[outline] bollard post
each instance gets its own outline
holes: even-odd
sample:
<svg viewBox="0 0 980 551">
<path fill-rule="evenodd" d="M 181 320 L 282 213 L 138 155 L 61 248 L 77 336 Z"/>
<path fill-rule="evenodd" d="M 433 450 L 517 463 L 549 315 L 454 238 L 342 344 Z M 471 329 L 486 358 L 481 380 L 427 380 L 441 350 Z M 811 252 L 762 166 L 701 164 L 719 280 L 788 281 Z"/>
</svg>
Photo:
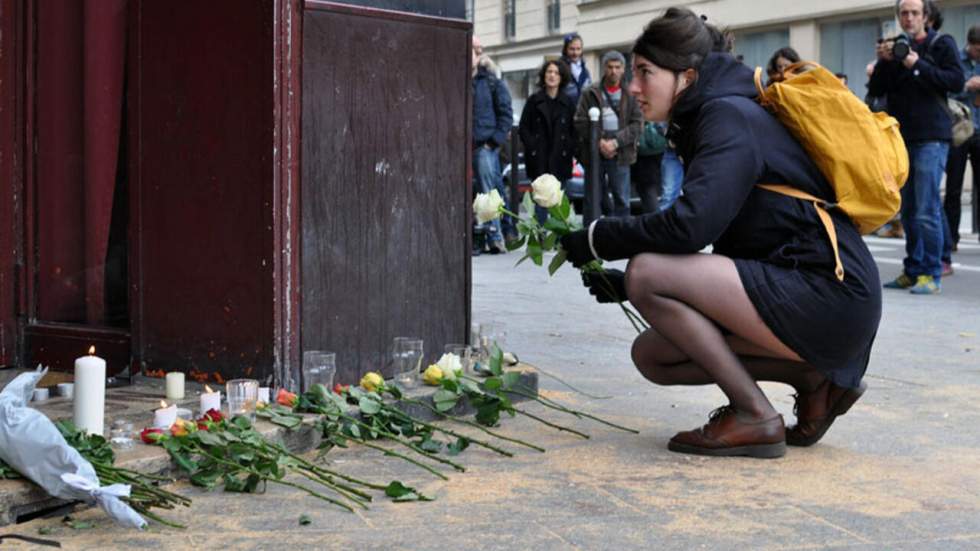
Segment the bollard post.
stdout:
<svg viewBox="0 0 980 551">
<path fill-rule="evenodd" d="M 510 134 L 510 157 L 511 169 L 509 201 L 509 211 L 519 214 L 520 202 L 520 194 L 518 188 L 520 180 L 520 176 L 518 152 L 519 126 L 513 125 Z M 516 220 L 511 222 L 516 225 Z"/>
<path fill-rule="evenodd" d="M 586 226 L 601 216 L 601 206 L 602 192 L 604 187 L 600 181 L 601 173 L 599 147 L 599 141 L 601 133 L 601 126 L 599 122 L 601 111 L 596 107 L 591 107 L 588 113 L 590 121 L 590 163 L 586 185 L 585 194 L 590 199 L 589 206 L 583 214 L 584 222 Z"/>
</svg>

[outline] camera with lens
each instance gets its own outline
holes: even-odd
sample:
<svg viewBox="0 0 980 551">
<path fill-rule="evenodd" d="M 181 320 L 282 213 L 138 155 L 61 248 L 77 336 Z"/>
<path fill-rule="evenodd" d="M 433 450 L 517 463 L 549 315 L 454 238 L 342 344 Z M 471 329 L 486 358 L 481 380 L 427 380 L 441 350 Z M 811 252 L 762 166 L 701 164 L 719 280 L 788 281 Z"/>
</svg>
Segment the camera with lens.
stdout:
<svg viewBox="0 0 980 551">
<path fill-rule="evenodd" d="M 890 44 L 891 53 L 893 58 L 898 61 L 904 61 L 911 51 L 911 45 L 907 36 L 903 35 L 900 35 L 895 37 L 886 39 L 880 39 L 879 43 L 883 42 Z"/>
</svg>

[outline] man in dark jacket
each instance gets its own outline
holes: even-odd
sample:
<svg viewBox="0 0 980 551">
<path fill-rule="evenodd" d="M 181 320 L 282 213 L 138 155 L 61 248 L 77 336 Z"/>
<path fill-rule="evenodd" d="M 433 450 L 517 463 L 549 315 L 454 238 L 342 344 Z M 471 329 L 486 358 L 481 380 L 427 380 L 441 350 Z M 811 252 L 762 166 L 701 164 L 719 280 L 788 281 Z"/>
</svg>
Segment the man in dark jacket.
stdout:
<svg viewBox="0 0 980 551">
<path fill-rule="evenodd" d="M 577 105 L 583 90 L 592 84 L 591 76 L 583 58 L 583 41 L 581 37 L 578 33 L 573 32 L 564 36 L 561 60 L 565 62 L 569 67 L 571 74 L 571 81 L 565 85 L 564 92 L 571 100 L 573 105 Z"/>
<path fill-rule="evenodd" d="M 630 167 L 637 159 L 637 144 L 643 128 L 642 114 L 635 99 L 622 88 L 622 81 L 625 68 L 625 58 L 619 51 L 605 52 L 601 59 L 603 78 L 601 82 L 584 90 L 577 107 L 575 123 L 579 151 L 578 158 L 586 168 L 586 192 L 583 211 L 586 224 L 591 221 L 591 178 L 592 172 L 589 168 L 591 145 L 589 110 L 595 106 L 601 110 L 600 123 L 602 130 L 598 146 L 600 154 L 599 181 L 603 191 L 603 198 L 611 192 L 613 200 L 611 205 L 604 199 L 602 203 L 603 215 L 626 216 L 630 213 Z"/>
<path fill-rule="evenodd" d="M 473 164 L 473 171 L 479 192 L 486 193 L 493 189 L 497 189 L 502 197 L 506 197 L 501 172 L 499 153 L 499 147 L 505 143 L 513 122 L 513 116 L 510 94 L 504 82 L 497 78 L 489 68 L 491 63 L 488 57 L 482 55 L 482 45 L 475 35 L 473 41 L 472 67 L 473 73 L 473 126 L 472 130 Z M 503 235 L 514 233 L 513 222 L 509 217 L 504 217 L 503 221 L 495 220 L 487 223 L 486 231 L 488 248 L 493 254 L 506 252 Z"/>
<path fill-rule="evenodd" d="M 944 207 L 950 227 L 952 242 L 947 246 L 951 253 L 956 247 L 960 238 L 959 229 L 961 214 L 961 196 L 966 164 L 969 157 L 972 167 L 974 191 L 980 188 L 980 25 L 972 26 L 967 35 L 967 45 L 961 52 L 960 59 L 966 81 L 965 89 L 955 97 L 970 107 L 974 128 L 974 135 L 959 147 L 951 149 L 947 161 L 946 195 L 944 201 Z M 980 212 L 974 204 L 973 213 Z"/>
<path fill-rule="evenodd" d="M 909 155 L 910 175 L 902 191 L 901 213 L 906 233 L 906 255 L 903 272 L 894 280 L 884 285 L 889 288 L 908 289 L 915 294 L 938 294 L 941 290 L 943 236 L 944 226 L 940 196 L 940 187 L 952 136 L 951 120 L 946 107 L 946 94 L 960 92 L 964 85 L 964 78 L 959 62 L 957 48 L 951 36 L 939 35 L 926 25 L 929 15 L 922 0 L 899 0 L 896 10 L 909 45 L 908 55 L 901 59 L 894 54 L 896 42 L 888 41 L 880 42 L 877 51 L 878 59 L 868 85 L 870 96 L 887 96 L 887 111 L 899 121 Z"/>
</svg>

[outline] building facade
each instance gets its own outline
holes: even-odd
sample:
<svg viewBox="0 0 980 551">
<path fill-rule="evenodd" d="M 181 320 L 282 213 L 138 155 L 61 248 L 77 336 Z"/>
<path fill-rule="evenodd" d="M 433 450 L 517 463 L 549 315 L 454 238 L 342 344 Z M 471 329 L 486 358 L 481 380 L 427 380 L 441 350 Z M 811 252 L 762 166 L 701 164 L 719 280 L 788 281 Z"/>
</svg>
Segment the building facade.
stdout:
<svg viewBox="0 0 980 551">
<path fill-rule="evenodd" d="M 772 52 L 783 46 L 792 46 L 804 59 L 815 60 L 833 71 L 848 74 L 850 88 L 862 98 L 865 93 L 865 66 L 874 59 L 876 39 L 899 33 L 892 0 L 687 0 L 466 0 L 468 15 L 474 23 L 474 33 L 480 37 L 487 51 L 501 67 L 515 99 L 515 113 L 519 113 L 524 99 L 533 91 L 537 70 L 545 58 L 560 55 L 563 34 L 574 31 L 582 35 L 590 70 L 596 76 L 598 56 L 606 50 L 617 49 L 626 53 L 647 22 L 672 5 L 683 5 L 707 17 L 710 22 L 735 32 L 735 52 L 750 66 L 765 66 Z M 952 35 L 961 47 L 970 26 L 980 23 L 980 0 L 945 0 L 940 3 L 945 21 L 941 31 Z"/>
</svg>

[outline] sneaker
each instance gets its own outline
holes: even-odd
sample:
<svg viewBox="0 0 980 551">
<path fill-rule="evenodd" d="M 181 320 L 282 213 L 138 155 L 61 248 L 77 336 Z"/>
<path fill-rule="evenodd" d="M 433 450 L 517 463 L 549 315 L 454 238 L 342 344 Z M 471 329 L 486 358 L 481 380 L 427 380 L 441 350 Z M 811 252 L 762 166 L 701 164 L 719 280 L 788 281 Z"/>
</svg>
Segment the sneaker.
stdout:
<svg viewBox="0 0 980 551">
<path fill-rule="evenodd" d="M 908 289 L 914 286 L 916 283 L 910 276 L 903 272 L 903 273 L 894 280 L 883 285 L 884 288 L 897 289 Z"/>
<path fill-rule="evenodd" d="M 950 276 L 954 274 L 954 270 L 950 262 L 942 262 L 942 271 L 941 273 L 942 277 L 946 277 Z"/>
<path fill-rule="evenodd" d="M 921 275 L 917 277 L 915 285 L 909 289 L 910 293 L 920 295 L 932 295 L 941 293 L 941 283 L 931 276 L 925 275 Z"/>
<path fill-rule="evenodd" d="M 491 255 L 502 254 L 506 254 L 507 250 L 503 240 L 496 240 L 488 244 L 489 252 Z"/>
</svg>

